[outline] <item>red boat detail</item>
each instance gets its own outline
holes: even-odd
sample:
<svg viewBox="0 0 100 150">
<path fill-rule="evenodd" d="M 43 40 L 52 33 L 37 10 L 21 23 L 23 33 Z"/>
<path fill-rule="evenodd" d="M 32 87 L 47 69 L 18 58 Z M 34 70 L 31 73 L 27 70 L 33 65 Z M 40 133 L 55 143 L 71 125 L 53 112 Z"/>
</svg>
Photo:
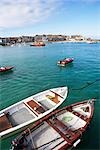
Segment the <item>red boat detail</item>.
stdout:
<svg viewBox="0 0 100 150">
<path fill-rule="evenodd" d="M 0 72 L 5 72 L 13 69 L 15 67 L 9 66 L 5 66 L 7 67 L 0 67 Z"/>
<path fill-rule="evenodd" d="M 43 42 L 34 42 L 36 43 L 29 45 L 32 46 L 36 46 L 40 47 L 41 46 L 45 46 L 45 43 Z"/>
<path fill-rule="evenodd" d="M 65 58 L 65 59 L 58 61 L 58 63 L 57 64 L 61 66 L 65 66 L 65 65 L 70 63 L 75 59 L 71 58 Z"/>
</svg>

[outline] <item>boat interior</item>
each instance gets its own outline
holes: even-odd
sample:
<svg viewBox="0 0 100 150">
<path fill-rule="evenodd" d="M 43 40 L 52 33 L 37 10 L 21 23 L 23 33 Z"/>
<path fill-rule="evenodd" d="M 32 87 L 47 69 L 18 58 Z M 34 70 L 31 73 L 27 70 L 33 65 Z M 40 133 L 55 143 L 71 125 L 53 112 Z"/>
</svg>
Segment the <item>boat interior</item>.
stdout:
<svg viewBox="0 0 100 150">
<path fill-rule="evenodd" d="M 36 149 L 41 150 L 51 150 L 66 149 L 66 147 L 69 148 L 70 146 L 74 146 L 74 147 L 80 142 L 80 138 L 83 132 L 86 128 L 89 123 L 93 110 L 93 106 L 94 108 L 92 101 L 91 102 L 87 103 L 89 102 L 76 103 L 75 105 L 72 105 L 65 107 L 61 110 L 59 110 L 53 113 L 52 113 L 51 117 L 49 114 L 48 118 L 46 117 L 42 119 L 40 120 L 42 121 L 37 121 L 31 128 L 27 128 L 27 130 L 26 130 L 13 141 L 15 145 L 15 148 L 20 148 L 20 147 L 24 150 Z M 88 117 L 87 118 L 87 119 L 84 118 Z"/>
<path fill-rule="evenodd" d="M 23 102 L 13 106 L 13 107 L 10 108 L 0 115 L 0 132 L 16 126 L 24 123 L 33 119 L 37 118 L 39 115 L 44 113 L 56 106 L 61 100 L 62 98 L 58 95 L 55 93 L 51 91 L 48 91 L 48 92 L 31 97 L 33 98 L 28 98 Z"/>
<path fill-rule="evenodd" d="M 81 104 L 78 106 L 74 106 L 73 109 L 75 111 L 78 113 L 79 113 L 85 117 L 85 115 L 88 119 L 90 117 L 91 113 L 91 107 L 89 103 L 89 102 L 85 104 Z"/>
<path fill-rule="evenodd" d="M 69 142 L 75 141 L 76 137 L 80 136 L 82 134 L 81 129 L 85 127 L 86 123 L 85 117 L 86 119 L 87 116 L 87 120 L 88 119 L 91 113 L 91 107 L 87 102 L 86 104 L 82 104 L 77 106 L 69 107 L 68 106 L 68 110 L 66 109 L 62 110 L 64 111 L 59 112 L 55 115 L 54 115 L 49 119 L 44 122 L 39 126 L 34 129 L 33 132 L 31 129 L 31 134 L 32 138 L 31 140 L 29 135 L 28 138 L 28 142 L 30 143 L 31 147 L 38 148 L 38 150 L 47 149 L 54 149 L 52 148 L 58 149 L 64 145 L 66 144 L 67 145 L 71 143 Z M 49 138 L 46 137 L 50 136 L 49 137 Z M 32 143 L 33 140 L 33 145 Z M 76 115 L 75 113 L 76 111 Z M 82 117 L 83 115 L 84 117 Z"/>
<path fill-rule="evenodd" d="M 50 126 L 48 122 L 44 121 L 46 122 L 43 122 L 40 126 L 36 127 L 36 129 L 32 132 L 31 132 L 27 138 L 27 145 L 28 143 L 27 148 L 28 149 L 26 150 L 33 149 L 31 148 L 40 150 L 47 149 L 54 149 L 52 148 L 56 147 L 55 150 L 58 150 L 60 147 L 65 145 L 66 143 L 67 145 L 67 141 L 65 141 L 63 137 L 51 126 Z M 32 138 L 29 137 L 31 136 Z M 49 135 L 49 139 L 48 137 Z"/>
<path fill-rule="evenodd" d="M 70 143 L 75 141 L 77 137 L 79 137 L 82 133 L 80 129 L 84 128 L 86 124 L 86 121 L 80 117 L 82 112 L 80 110 L 80 114 L 79 116 L 74 114 L 73 112 L 75 112 L 76 108 L 79 110 L 82 108 L 82 109 L 87 115 L 88 108 L 86 112 L 86 108 L 91 107 L 87 104 L 85 105 L 81 105 L 78 107 L 76 106 L 71 108 L 75 111 L 69 111 L 66 109 L 62 110 L 64 111 L 59 112 L 55 115 L 54 115 L 47 120 L 43 122 L 39 125 L 32 129 L 32 127 L 30 130 L 28 135 L 27 136 L 27 150 L 31 149 L 31 148 L 40 150 L 47 149 L 53 149 L 57 150 L 61 148 L 62 146 L 72 144 Z M 84 106 L 84 110 L 83 108 Z M 85 115 L 84 113 L 83 115 Z M 88 118 L 88 115 L 87 116 Z M 47 138 L 48 137 L 50 138 Z"/>
</svg>

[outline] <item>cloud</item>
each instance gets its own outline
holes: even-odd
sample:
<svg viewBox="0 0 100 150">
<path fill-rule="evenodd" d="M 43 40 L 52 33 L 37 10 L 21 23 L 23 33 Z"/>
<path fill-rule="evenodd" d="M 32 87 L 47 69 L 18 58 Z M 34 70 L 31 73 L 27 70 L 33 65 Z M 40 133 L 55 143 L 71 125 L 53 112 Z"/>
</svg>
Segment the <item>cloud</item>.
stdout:
<svg viewBox="0 0 100 150">
<path fill-rule="evenodd" d="M 53 13 L 59 6 L 59 4 L 61 4 L 60 0 L 16 0 L 18 1 L 10 0 L 1 0 L 0 3 L 0 27 L 6 28 L 10 28 L 21 27 L 37 23 L 42 21 L 49 17 L 49 16 L 53 14 Z"/>
</svg>

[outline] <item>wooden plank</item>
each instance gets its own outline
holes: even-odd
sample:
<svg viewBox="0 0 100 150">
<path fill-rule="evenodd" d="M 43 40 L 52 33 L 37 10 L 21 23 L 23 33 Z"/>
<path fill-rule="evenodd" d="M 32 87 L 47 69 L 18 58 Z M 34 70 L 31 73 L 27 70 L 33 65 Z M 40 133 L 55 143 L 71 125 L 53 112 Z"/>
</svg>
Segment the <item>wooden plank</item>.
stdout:
<svg viewBox="0 0 100 150">
<path fill-rule="evenodd" d="M 0 117 L 0 132 L 4 131 L 10 128 L 12 128 L 12 126 L 7 117 L 5 116 L 7 115 L 4 115 Z"/>
<path fill-rule="evenodd" d="M 46 97 L 55 103 L 58 104 L 59 102 L 58 98 L 59 96 L 55 94 L 55 96 L 54 97 L 49 95 L 46 95 Z"/>
<path fill-rule="evenodd" d="M 44 108 L 37 103 L 33 100 L 30 100 L 30 101 L 26 103 L 35 111 L 39 114 L 43 113 L 44 112 L 45 112 Z"/>
</svg>

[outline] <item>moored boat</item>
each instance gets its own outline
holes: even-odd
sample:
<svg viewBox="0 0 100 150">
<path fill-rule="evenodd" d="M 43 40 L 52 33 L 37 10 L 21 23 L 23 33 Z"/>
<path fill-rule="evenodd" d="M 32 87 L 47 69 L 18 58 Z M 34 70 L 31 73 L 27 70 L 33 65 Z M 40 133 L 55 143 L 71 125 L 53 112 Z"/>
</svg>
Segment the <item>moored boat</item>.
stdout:
<svg viewBox="0 0 100 150">
<path fill-rule="evenodd" d="M 69 106 L 63 108 L 59 110 L 56 110 L 50 114 L 36 122 L 31 128 L 29 128 L 26 130 L 15 139 L 12 142 L 12 149 L 15 150 L 20 150 L 18 149 L 25 150 L 30 150 L 34 149 L 41 150 L 45 149 L 50 150 L 63 150 L 77 146 L 81 140 L 82 133 L 86 130 L 87 127 L 90 123 L 91 119 L 93 115 L 94 109 L 94 100 L 92 99 L 93 100 L 89 100 L 73 104 Z"/>
<path fill-rule="evenodd" d="M 36 42 L 30 45 L 31 46 L 37 46 L 38 47 L 45 46 L 45 43 L 43 42 Z"/>
<path fill-rule="evenodd" d="M 94 41 L 86 41 L 86 43 L 91 44 L 96 44 L 98 42 Z"/>
<path fill-rule="evenodd" d="M 7 66 L 5 67 L 0 67 L 0 72 L 5 72 L 13 69 L 15 67 L 11 66 Z"/>
<path fill-rule="evenodd" d="M 60 88 L 55 88 L 44 91 L 29 97 L 17 103 L 12 105 L 5 109 L 0 111 L 0 137 L 4 138 L 10 135 L 10 133 L 12 133 L 23 130 L 24 129 L 29 125 L 34 122 L 45 116 L 54 110 L 63 103 L 67 96 L 68 90 L 68 88 L 66 87 L 58 87 Z"/>
<path fill-rule="evenodd" d="M 70 63 L 75 59 L 71 58 L 66 58 L 64 59 L 59 61 L 56 63 L 60 66 L 65 66 L 65 65 Z"/>
</svg>

